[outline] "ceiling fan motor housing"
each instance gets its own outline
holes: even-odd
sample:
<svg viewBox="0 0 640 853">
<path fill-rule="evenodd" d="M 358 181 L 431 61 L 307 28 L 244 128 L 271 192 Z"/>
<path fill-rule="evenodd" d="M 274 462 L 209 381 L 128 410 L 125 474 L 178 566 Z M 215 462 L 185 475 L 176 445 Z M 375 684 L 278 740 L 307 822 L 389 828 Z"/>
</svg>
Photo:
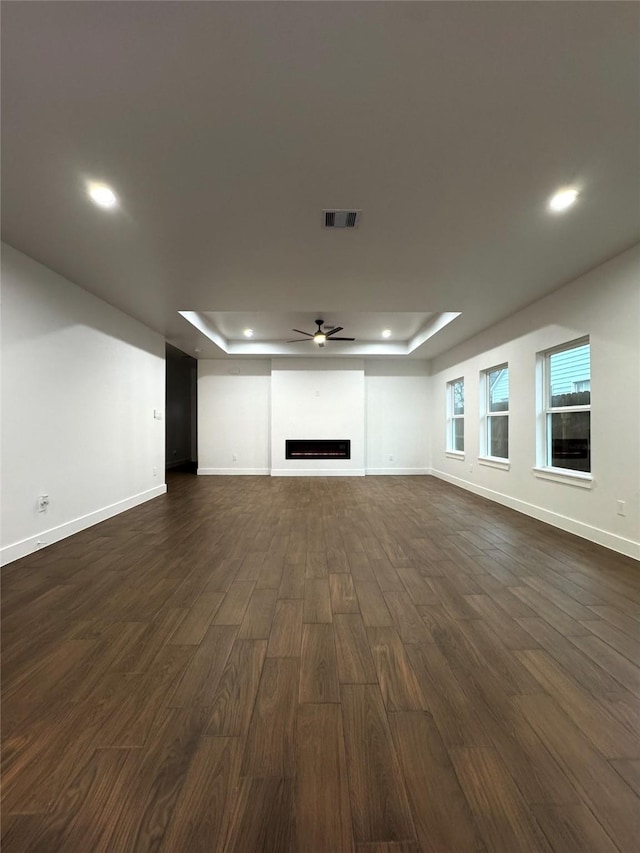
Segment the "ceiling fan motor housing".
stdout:
<svg viewBox="0 0 640 853">
<path fill-rule="evenodd" d="M 289 343 L 300 342 L 310 338 L 318 347 L 324 347 L 326 341 L 330 340 L 337 341 L 354 341 L 356 338 L 346 337 L 335 337 L 336 333 L 342 331 L 343 326 L 324 326 L 324 319 L 315 319 L 317 329 L 313 334 L 299 329 L 292 330 L 307 337 L 290 341 Z"/>
</svg>

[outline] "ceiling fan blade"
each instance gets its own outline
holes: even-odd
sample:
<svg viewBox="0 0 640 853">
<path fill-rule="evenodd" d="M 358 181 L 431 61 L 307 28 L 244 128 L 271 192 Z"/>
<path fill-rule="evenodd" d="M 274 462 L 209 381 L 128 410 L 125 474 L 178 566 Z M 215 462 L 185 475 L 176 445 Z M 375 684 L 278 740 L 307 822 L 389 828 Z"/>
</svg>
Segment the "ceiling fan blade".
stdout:
<svg viewBox="0 0 640 853">
<path fill-rule="evenodd" d="M 307 342 L 308 340 L 308 338 L 304 338 L 300 339 L 297 339 L 287 340 L 286 343 L 301 342 Z"/>
<path fill-rule="evenodd" d="M 330 331 L 326 332 L 326 337 L 328 338 L 334 335 L 338 332 L 343 330 L 344 327 L 337 326 L 339 327 L 336 327 Z"/>
<path fill-rule="evenodd" d="M 296 329 L 292 329 L 292 331 L 299 333 L 311 338 L 313 337 L 313 334 L 300 330 Z"/>
<path fill-rule="evenodd" d="M 327 340 L 336 341 L 355 341 L 356 339 L 352 337 L 333 337 L 329 338 L 327 335 Z"/>
</svg>

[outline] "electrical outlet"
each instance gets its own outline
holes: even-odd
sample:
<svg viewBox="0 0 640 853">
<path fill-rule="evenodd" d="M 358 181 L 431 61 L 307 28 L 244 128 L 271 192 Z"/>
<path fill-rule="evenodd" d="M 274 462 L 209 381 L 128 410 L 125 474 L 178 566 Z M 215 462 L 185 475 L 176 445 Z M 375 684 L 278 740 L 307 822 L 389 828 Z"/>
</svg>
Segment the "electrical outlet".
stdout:
<svg viewBox="0 0 640 853">
<path fill-rule="evenodd" d="M 469 466 L 469 472 L 472 473 L 473 471 L 473 466 L 471 463 Z"/>
<path fill-rule="evenodd" d="M 394 459 L 393 455 L 389 455 L 388 459 L 391 463 Z"/>
<path fill-rule="evenodd" d="M 232 456 L 232 460 L 233 462 L 237 462 L 237 454 L 233 453 Z"/>
<path fill-rule="evenodd" d="M 155 467 L 153 467 L 153 476 L 154 478 L 157 477 L 157 468 Z"/>
<path fill-rule="evenodd" d="M 49 495 L 40 495 L 38 499 L 38 512 L 46 512 L 49 505 Z"/>
<path fill-rule="evenodd" d="M 626 515 L 626 502 L 623 500 L 619 500 L 615 503 L 617 503 L 617 515 L 625 517 Z"/>
</svg>

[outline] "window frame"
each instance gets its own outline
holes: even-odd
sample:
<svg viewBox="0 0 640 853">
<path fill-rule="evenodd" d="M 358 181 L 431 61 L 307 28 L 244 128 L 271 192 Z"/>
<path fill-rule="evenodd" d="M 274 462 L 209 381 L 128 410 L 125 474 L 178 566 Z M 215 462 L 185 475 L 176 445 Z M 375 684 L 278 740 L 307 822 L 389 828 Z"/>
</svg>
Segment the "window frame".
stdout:
<svg viewBox="0 0 640 853">
<path fill-rule="evenodd" d="M 446 439 L 445 450 L 446 454 L 458 458 L 464 458 L 465 454 L 465 430 L 464 426 L 465 408 L 464 388 L 465 384 L 464 376 L 463 376 L 447 382 L 446 386 L 447 396 L 447 423 L 446 430 L 447 434 Z M 461 414 L 455 414 L 454 397 L 454 386 L 462 382 L 463 394 L 463 410 Z M 460 419 L 463 424 L 463 449 L 459 450 L 455 448 L 455 422 Z"/>
<path fill-rule="evenodd" d="M 478 457 L 479 463 L 508 470 L 510 466 L 510 456 L 502 457 L 490 454 L 490 418 L 507 417 L 507 433 L 509 437 L 510 395 L 510 384 L 507 400 L 508 406 L 506 410 L 493 412 L 490 409 L 490 375 L 500 370 L 505 370 L 509 373 L 509 363 L 505 362 L 482 370 L 480 374 L 480 381 L 481 393 L 480 397 L 481 405 L 481 418 L 480 445 L 482 452 Z M 508 438 L 509 454 L 510 452 L 510 442 Z"/>
<path fill-rule="evenodd" d="M 587 345 L 589 346 L 589 356 L 591 360 L 590 336 L 586 335 L 539 352 L 537 356 L 539 377 L 538 385 L 539 395 L 537 434 L 537 463 L 533 470 L 537 476 L 561 482 L 574 481 L 572 485 L 582 485 L 589 488 L 593 479 L 593 460 L 590 459 L 590 471 L 580 471 L 575 469 L 558 467 L 551 464 L 552 454 L 552 415 L 573 412 L 591 412 L 591 403 L 571 406 L 551 406 L 551 389 L 550 360 L 551 356 Z M 589 429 L 589 444 L 591 447 L 591 419 Z M 591 392 L 591 368 L 590 366 L 589 380 Z"/>
</svg>

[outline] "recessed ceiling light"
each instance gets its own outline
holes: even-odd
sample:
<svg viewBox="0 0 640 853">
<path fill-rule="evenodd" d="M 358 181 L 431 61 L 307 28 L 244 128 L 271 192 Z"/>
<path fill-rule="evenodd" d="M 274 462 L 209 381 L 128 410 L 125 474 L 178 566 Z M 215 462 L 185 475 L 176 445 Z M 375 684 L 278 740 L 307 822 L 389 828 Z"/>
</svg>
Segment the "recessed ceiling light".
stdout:
<svg viewBox="0 0 640 853">
<path fill-rule="evenodd" d="M 388 338 L 391 336 L 392 332 L 392 330 L 388 329 L 386 329 L 382 331 L 382 337 L 387 338 Z"/>
<path fill-rule="evenodd" d="M 116 206 L 118 201 L 117 197 L 111 188 L 105 184 L 99 183 L 88 183 L 88 193 L 93 202 L 99 206 L 105 208 L 112 208 Z"/>
<path fill-rule="evenodd" d="M 254 331 L 254 330 L 250 328 L 246 328 L 243 333 L 245 337 L 249 338 L 253 337 Z"/>
<path fill-rule="evenodd" d="M 577 189 L 568 187 L 570 188 L 563 188 L 554 194 L 549 201 L 549 208 L 555 212 L 561 212 L 567 209 L 573 205 L 577 199 L 579 193 Z"/>
</svg>

